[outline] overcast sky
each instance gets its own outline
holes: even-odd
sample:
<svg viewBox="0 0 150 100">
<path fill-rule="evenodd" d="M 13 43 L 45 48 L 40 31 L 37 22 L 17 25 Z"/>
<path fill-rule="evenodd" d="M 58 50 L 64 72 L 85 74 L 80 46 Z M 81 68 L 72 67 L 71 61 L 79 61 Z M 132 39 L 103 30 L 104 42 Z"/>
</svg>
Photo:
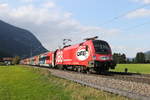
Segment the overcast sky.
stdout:
<svg viewBox="0 0 150 100">
<path fill-rule="evenodd" d="M 150 0 L 0 0 L 0 19 L 11 24 L 22 28 L 27 29 L 33 33 L 42 43 L 48 50 L 53 50 L 59 46 L 62 46 L 62 39 L 67 38 L 73 39 L 71 44 L 75 44 L 81 42 L 85 37 L 99 36 L 99 40 L 100 39 L 108 41 L 112 48 L 112 51 L 115 52 L 125 53 L 129 57 L 134 57 L 137 52 L 141 51 L 145 52 L 150 50 L 150 27 L 149 29 L 150 23 Z"/>
</svg>

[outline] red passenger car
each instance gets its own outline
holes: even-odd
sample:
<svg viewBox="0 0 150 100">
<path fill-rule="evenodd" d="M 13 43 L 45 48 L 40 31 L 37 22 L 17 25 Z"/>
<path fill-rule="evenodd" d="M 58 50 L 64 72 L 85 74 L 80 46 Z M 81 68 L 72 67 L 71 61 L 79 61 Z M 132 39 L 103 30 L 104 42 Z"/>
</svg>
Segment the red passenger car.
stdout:
<svg viewBox="0 0 150 100">
<path fill-rule="evenodd" d="M 47 55 L 46 60 L 46 64 L 48 64 L 51 68 L 53 64 L 53 52 L 48 52 Z"/>
<path fill-rule="evenodd" d="M 34 56 L 35 61 L 34 59 L 34 65 L 39 65 L 39 56 L 37 55 L 38 56 Z"/>
<path fill-rule="evenodd" d="M 49 67 L 52 66 L 52 62 L 53 58 L 52 60 L 53 52 L 45 52 L 47 53 L 40 54 L 39 57 L 39 65 L 41 66 L 45 66 Z"/>
</svg>

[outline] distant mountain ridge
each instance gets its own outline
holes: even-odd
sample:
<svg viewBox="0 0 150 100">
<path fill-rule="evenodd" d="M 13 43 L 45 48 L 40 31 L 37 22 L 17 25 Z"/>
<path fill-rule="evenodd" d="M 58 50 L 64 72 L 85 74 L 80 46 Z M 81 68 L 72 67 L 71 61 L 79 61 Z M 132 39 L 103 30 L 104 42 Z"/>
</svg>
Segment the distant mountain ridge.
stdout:
<svg viewBox="0 0 150 100">
<path fill-rule="evenodd" d="M 15 26 L 9 24 L 5 22 L 0 20 L 0 57 L 11 56 L 19 56 L 24 58 L 27 57 L 33 56 L 47 51 L 42 45 L 36 37 L 30 32 L 24 29 L 19 28 Z"/>
<path fill-rule="evenodd" d="M 150 51 L 147 51 L 146 54 L 150 54 Z"/>
</svg>

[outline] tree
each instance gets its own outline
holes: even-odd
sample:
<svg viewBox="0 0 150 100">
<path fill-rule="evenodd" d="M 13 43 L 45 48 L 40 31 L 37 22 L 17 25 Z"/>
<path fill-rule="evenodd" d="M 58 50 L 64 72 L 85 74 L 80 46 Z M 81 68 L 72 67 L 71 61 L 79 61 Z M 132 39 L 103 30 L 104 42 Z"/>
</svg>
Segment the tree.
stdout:
<svg viewBox="0 0 150 100">
<path fill-rule="evenodd" d="M 138 52 L 136 55 L 135 62 L 138 63 L 145 63 L 145 54 L 142 52 Z"/>
<path fill-rule="evenodd" d="M 123 54 L 121 56 L 121 63 L 126 63 L 126 56 L 127 55 Z"/>
<path fill-rule="evenodd" d="M 12 61 L 12 64 L 17 65 L 15 64 L 19 64 L 20 60 L 20 57 L 19 56 L 15 56 Z"/>
<path fill-rule="evenodd" d="M 126 55 L 124 54 L 118 53 L 114 53 L 113 56 L 113 60 L 117 63 L 126 63 Z"/>
<path fill-rule="evenodd" d="M 117 63 L 119 63 L 118 53 L 114 53 L 113 56 L 113 60 Z"/>
</svg>

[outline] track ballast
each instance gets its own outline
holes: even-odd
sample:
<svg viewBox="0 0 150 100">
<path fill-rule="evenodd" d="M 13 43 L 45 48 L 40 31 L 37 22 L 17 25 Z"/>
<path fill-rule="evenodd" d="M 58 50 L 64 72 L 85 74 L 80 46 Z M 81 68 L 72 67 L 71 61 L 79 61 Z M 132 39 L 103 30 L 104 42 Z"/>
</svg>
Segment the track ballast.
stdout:
<svg viewBox="0 0 150 100">
<path fill-rule="evenodd" d="M 110 72 L 105 75 L 87 74 L 70 71 L 65 70 L 52 69 L 48 69 L 51 73 L 52 75 L 69 80 L 88 86 L 98 89 L 120 95 L 139 100 L 149 100 L 150 96 L 150 79 L 149 77 L 150 75 L 139 74 L 123 73 Z"/>
</svg>

